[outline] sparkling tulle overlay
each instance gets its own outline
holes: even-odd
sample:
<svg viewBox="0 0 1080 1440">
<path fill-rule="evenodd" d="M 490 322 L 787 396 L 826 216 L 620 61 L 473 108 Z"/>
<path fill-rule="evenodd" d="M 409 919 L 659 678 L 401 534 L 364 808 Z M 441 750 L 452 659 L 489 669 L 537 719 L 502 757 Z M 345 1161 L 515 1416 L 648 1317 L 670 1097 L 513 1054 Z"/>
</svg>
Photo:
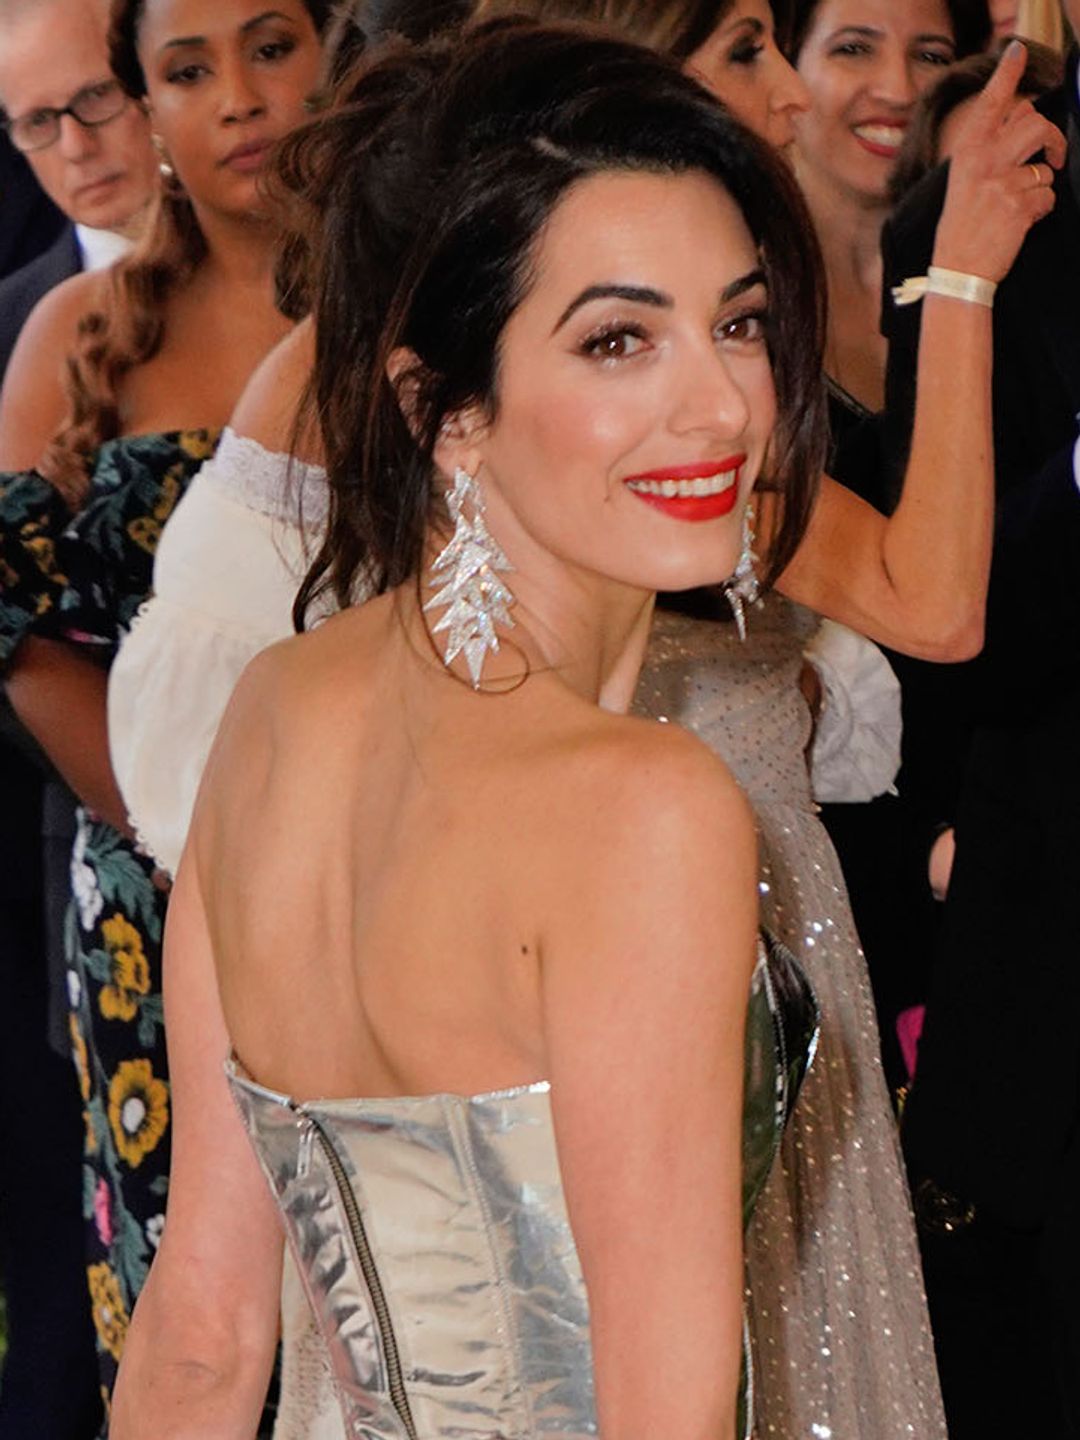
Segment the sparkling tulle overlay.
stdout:
<svg viewBox="0 0 1080 1440">
<path fill-rule="evenodd" d="M 773 595 L 748 612 L 748 641 L 741 645 L 734 625 L 658 613 L 635 710 L 691 728 L 727 761 L 753 803 L 760 833 L 762 922 L 793 950 L 816 990 L 822 1013 L 821 1045 L 781 1151 L 781 1160 L 758 1204 L 748 1241 L 749 1307 L 755 1362 L 756 1435 L 762 1440 L 945 1440 L 946 1435 L 915 1237 L 893 1118 L 879 1060 L 878 1033 L 869 982 L 835 853 L 813 809 L 804 756 L 811 722 L 797 684 L 802 648 L 817 624 L 815 616 Z"/>
</svg>

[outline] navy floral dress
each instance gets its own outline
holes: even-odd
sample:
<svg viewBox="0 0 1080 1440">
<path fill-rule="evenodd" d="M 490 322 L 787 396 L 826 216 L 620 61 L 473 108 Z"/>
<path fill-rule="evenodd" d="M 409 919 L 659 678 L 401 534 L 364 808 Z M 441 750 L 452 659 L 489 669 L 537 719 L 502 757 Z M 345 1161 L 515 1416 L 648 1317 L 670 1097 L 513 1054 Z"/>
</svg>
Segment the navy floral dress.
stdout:
<svg viewBox="0 0 1080 1440">
<path fill-rule="evenodd" d="M 133 1307 L 163 1230 L 170 1152 L 170 1107 L 161 995 L 162 930 L 169 891 L 165 879 L 133 842 L 86 810 L 80 810 L 72 863 L 72 897 L 65 943 L 72 1050 L 85 1111 L 83 1205 L 86 1224 L 87 1269 L 106 1412 Z M 100 446 L 86 504 L 74 518 L 55 489 L 34 472 L 0 475 L 0 671 L 24 637 L 31 633 L 76 644 L 106 667 L 150 590 L 154 555 L 160 533 L 192 477 L 216 445 L 217 433 L 196 431 L 120 438 Z"/>
</svg>

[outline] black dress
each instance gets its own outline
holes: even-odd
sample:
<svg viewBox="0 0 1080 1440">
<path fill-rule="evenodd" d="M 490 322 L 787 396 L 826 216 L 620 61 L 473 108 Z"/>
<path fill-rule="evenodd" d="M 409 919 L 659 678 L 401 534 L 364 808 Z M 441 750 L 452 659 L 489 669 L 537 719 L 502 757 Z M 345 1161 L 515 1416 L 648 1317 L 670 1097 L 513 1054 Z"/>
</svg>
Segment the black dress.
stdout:
<svg viewBox="0 0 1080 1440">
<path fill-rule="evenodd" d="M 899 1015 L 925 1001 L 940 915 L 929 886 L 927 867 L 933 827 L 909 785 L 902 765 L 893 794 L 886 794 L 864 803 L 831 803 L 823 805 L 821 816 L 839 856 L 872 983 L 881 1035 L 883 1065 L 894 1097 L 909 1080 L 896 1029 Z M 879 418 L 830 380 L 829 409 L 832 440 L 829 474 L 885 515 L 893 508 Z M 885 649 L 886 657 L 902 681 L 907 658 Z"/>
</svg>

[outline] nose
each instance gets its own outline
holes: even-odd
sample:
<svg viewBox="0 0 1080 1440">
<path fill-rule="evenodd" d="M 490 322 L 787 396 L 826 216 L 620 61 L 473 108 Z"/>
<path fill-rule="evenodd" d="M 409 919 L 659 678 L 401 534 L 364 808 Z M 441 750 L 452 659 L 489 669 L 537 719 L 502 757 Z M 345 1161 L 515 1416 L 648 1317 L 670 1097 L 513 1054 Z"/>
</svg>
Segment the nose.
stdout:
<svg viewBox="0 0 1080 1440">
<path fill-rule="evenodd" d="M 810 92 L 800 74 L 783 55 L 778 53 L 775 82 L 770 97 L 770 108 L 774 114 L 790 117 L 795 114 L 808 112 L 812 104 Z"/>
<path fill-rule="evenodd" d="M 909 108 L 917 98 L 917 91 L 908 58 L 901 47 L 889 47 L 880 55 L 870 88 L 875 97 L 896 108 Z"/>
<path fill-rule="evenodd" d="M 669 424 L 674 434 L 687 435 L 695 433 L 725 441 L 737 440 L 746 433 L 751 418 L 750 407 L 745 393 L 724 356 L 714 345 L 706 345 L 689 354 L 676 379 L 676 393 Z"/>
<path fill-rule="evenodd" d="M 97 153 L 100 147 L 100 139 L 95 128 L 84 126 L 73 115 L 65 114 L 59 118 L 60 133 L 56 143 L 61 153 L 66 160 L 78 163 Z"/>
<path fill-rule="evenodd" d="M 240 58 L 223 67 L 219 104 L 221 117 L 225 124 L 234 124 L 254 118 L 266 112 L 266 103 L 258 84 L 256 72 Z"/>
</svg>

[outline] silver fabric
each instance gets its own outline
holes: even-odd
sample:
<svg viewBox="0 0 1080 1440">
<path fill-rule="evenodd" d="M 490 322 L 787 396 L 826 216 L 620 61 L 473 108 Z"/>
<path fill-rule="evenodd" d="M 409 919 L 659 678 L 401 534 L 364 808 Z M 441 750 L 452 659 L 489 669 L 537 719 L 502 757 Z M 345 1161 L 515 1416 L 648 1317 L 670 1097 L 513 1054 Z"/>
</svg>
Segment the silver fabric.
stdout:
<svg viewBox="0 0 1080 1440">
<path fill-rule="evenodd" d="M 562 1190 L 547 1083 L 484 1095 L 309 1102 L 302 1105 L 256 1084 L 230 1062 L 232 1090 L 284 1219 L 293 1254 L 323 1341 L 347 1436 L 370 1440 L 525 1440 L 553 1435 L 573 1440 L 596 1434 L 588 1302 Z M 748 1211 L 764 1183 L 813 1046 L 816 1016 L 811 994 L 789 956 L 779 953 L 758 964 L 752 988 L 747 1031 L 743 1193 Z M 400 1369 L 401 1393 L 393 1394 L 395 1362 Z M 294 1435 L 303 1435 L 303 1417 L 293 1417 Z M 322 1402 L 313 1398 L 312 1427 Z"/>
<path fill-rule="evenodd" d="M 729 764 L 753 805 L 760 833 L 762 922 L 792 950 L 816 991 L 823 1015 L 820 1049 L 748 1233 L 749 1312 L 755 1371 L 755 1419 L 757 1440 L 945 1440 L 945 1428 L 917 1247 L 891 1107 L 880 1065 L 878 1032 L 868 977 L 836 855 L 813 807 L 805 759 L 811 719 L 797 685 L 804 647 L 818 619 L 774 594 L 747 611 L 748 641 L 741 645 L 734 625 L 658 613 L 635 706 L 638 713 L 682 724 L 700 736 Z"/>
</svg>

